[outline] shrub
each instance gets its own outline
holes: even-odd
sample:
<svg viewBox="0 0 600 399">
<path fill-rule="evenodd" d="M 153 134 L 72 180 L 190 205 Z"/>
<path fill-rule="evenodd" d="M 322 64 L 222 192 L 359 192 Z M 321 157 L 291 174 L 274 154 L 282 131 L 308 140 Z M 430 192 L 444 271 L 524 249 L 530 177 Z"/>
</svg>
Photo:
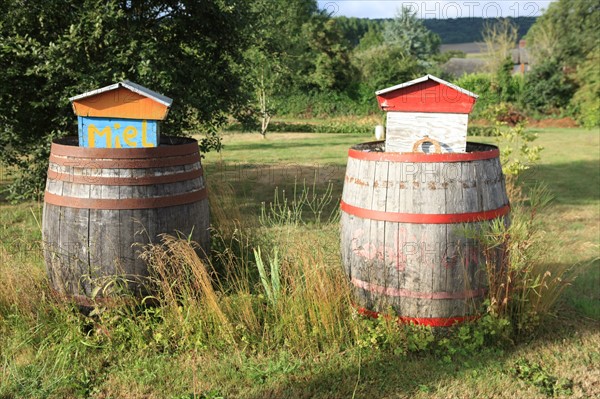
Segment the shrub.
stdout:
<svg viewBox="0 0 600 399">
<path fill-rule="evenodd" d="M 476 73 L 472 74 L 466 74 L 454 82 L 458 86 L 470 91 L 479 96 L 471 115 L 473 119 L 485 117 L 484 112 L 493 105 L 500 102 L 500 96 L 493 83 L 492 75 L 485 73 Z"/>
<path fill-rule="evenodd" d="M 577 68 L 576 78 L 580 87 L 574 95 L 572 100 L 572 104 L 575 108 L 578 120 L 585 127 L 591 128 L 600 126 L 600 74 L 597 66 L 600 61 L 600 48 L 596 47 L 594 51 L 589 54 L 585 62 Z"/>
<path fill-rule="evenodd" d="M 562 68 L 558 61 L 554 59 L 548 59 L 536 65 L 530 73 L 526 76 L 522 100 L 523 106 L 532 110 L 549 114 L 568 105 L 575 91 L 575 84 L 563 73 Z"/>
</svg>

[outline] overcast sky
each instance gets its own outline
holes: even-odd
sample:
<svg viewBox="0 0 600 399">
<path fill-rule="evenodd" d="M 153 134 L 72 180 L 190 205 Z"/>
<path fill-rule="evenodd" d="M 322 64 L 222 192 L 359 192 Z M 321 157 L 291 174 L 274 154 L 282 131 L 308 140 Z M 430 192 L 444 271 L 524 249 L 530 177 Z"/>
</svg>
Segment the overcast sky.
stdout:
<svg viewBox="0 0 600 399">
<path fill-rule="evenodd" d="M 334 16 L 340 16 L 370 18 L 393 18 L 400 7 L 404 5 L 415 11 L 420 18 L 438 18 L 442 19 L 449 18 L 486 17 L 488 18 L 507 17 L 540 16 L 553 0 L 536 1 L 508 0 L 485 1 L 479 0 L 440 0 L 436 1 L 424 0 L 405 1 L 391 0 L 318 0 L 319 7 L 328 11 Z"/>
</svg>

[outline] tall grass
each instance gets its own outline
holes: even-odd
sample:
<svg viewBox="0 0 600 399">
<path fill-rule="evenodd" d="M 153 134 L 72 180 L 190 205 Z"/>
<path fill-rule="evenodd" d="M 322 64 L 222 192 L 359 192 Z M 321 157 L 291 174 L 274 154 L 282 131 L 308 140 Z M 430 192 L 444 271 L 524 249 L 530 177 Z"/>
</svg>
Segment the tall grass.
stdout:
<svg viewBox="0 0 600 399">
<path fill-rule="evenodd" d="M 283 348 L 302 357 L 324 350 L 332 350 L 350 346 L 356 340 L 352 335 L 357 329 L 353 324 L 350 287 L 337 258 L 331 254 L 338 251 L 337 240 L 323 240 L 324 236 L 335 236 L 336 224 L 299 225 L 290 219 L 277 217 L 280 212 L 289 213 L 290 209 L 279 206 L 263 213 L 269 224 L 256 227 L 233 226 L 226 215 L 233 215 L 227 207 L 237 208 L 231 197 L 213 203 L 213 252 L 209 258 L 200 258 L 196 244 L 168 235 L 162 235 L 161 242 L 148 245 L 143 255 L 149 267 L 155 300 L 160 303 L 162 321 L 180 331 L 188 331 L 188 336 L 179 336 L 180 344 L 192 347 L 200 341 L 201 346 L 267 353 L 276 348 Z M 296 206 L 310 208 L 316 202 L 326 202 L 331 193 L 329 188 L 322 197 L 302 193 L 285 205 L 297 202 Z M 221 190 L 220 197 L 227 196 L 227 191 Z"/>
<path fill-rule="evenodd" d="M 553 254 L 550 244 L 545 238 L 545 232 L 539 217 L 544 214 L 552 200 L 552 196 L 546 186 L 540 184 L 529 189 L 526 196 L 521 188 L 513 188 L 511 215 L 510 222 L 506 222 L 502 219 L 497 219 L 485 225 L 483 230 L 474 234 L 483 247 L 486 263 L 489 290 L 488 297 L 488 312 L 499 317 L 506 317 L 511 320 L 518 336 L 534 332 L 542 319 L 551 314 L 560 296 L 573 276 L 574 265 L 556 263 L 552 258 Z"/>
</svg>

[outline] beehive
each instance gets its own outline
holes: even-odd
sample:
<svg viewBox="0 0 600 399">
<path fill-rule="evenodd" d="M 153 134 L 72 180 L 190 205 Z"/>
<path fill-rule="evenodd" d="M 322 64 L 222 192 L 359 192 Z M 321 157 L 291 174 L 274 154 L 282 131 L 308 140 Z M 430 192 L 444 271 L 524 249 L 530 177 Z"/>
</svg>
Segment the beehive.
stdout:
<svg viewBox="0 0 600 399">
<path fill-rule="evenodd" d="M 417 79 L 375 92 L 381 109 L 387 112 L 385 152 L 412 152 L 416 151 L 446 153 L 464 153 L 466 149 L 466 143 L 468 116 L 476 102 L 477 95 L 432 75 L 428 75 Z"/>
<path fill-rule="evenodd" d="M 69 98 L 78 120 L 79 146 L 93 148 L 131 148 L 156 147 L 160 141 L 160 134 L 158 121 L 165 119 L 172 103 L 171 99 L 135 83 L 126 80 L 121 82 Z"/>
</svg>

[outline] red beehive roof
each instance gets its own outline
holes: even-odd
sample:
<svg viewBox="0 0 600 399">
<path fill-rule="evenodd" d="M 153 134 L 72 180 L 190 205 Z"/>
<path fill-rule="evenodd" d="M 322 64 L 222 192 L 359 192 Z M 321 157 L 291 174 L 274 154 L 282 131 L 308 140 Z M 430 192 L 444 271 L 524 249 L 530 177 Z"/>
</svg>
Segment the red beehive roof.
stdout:
<svg viewBox="0 0 600 399">
<path fill-rule="evenodd" d="M 471 112 L 478 96 L 471 92 L 431 75 L 426 76 L 395 86 L 380 90 L 375 93 L 381 109 L 385 111 L 414 112 L 449 113 L 458 113 L 467 114 Z"/>
</svg>

